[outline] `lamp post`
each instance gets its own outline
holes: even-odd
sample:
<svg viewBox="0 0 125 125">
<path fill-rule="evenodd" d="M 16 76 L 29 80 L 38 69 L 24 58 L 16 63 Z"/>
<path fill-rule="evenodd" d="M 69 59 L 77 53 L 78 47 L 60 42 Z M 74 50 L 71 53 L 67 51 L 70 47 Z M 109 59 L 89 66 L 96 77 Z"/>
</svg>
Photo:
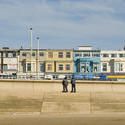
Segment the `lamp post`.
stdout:
<svg viewBox="0 0 125 125">
<path fill-rule="evenodd" d="M 33 43 L 32 38 L 32 28 L 30 28 L 31 38 L 31 52 L 30 50 L 31 56 L 31 69 L 30 80 L 32 77 L 32 41 Z"/>
<path fill-rule="evenodd" d="M 37 61 L 36 64 L 37 62 L 36 66 L 37 64 L 36 69 L 37 75 L 37 79 L 39 79 L 39 39 L 41 38 L 37 37 L 36 40 L 37 38 L 37 46 L 38 44 L 37 49 Z"/>
</svg>

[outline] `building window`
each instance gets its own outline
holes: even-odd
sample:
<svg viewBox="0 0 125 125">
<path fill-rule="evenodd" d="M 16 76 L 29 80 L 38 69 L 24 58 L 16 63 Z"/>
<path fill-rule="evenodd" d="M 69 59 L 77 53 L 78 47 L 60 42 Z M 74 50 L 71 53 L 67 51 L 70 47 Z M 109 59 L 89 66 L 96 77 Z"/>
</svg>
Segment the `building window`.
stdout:
<svg viewBox="0 0 125 125">
<path fill-rule="evenodd" d="M 103 57 L 109 57 L 109 54 L 103 54 Z"/>
<path fill-rule="evenodd" d="M 35 56 L 35 52 L 34 53 L 33 51 L 32 56 Z"/>
<path fill-rule="evenodd" d="M 27 66 L 27 71 L 31 71 L 31 63 L 28 63 Z"/>
<path fill-rule="evenodd" d="M 26 53 L 24 52 L 23 51 L 22 56 L 26 56 Z"/>
<path fill-rule="evenodd" d="M 46 70 L 44 68 L 44 64 L 42 62 L 40 65 L 40 72 L 44 72 Z"/>
<path fill-rule="evenodd" d="M 120 67 L 120 71 L 123 71 L 123 64 L 121 62 Z"/>
<path fill-rule="evenodd" d="M 48 65 L 47 69 L 50 70 L 52 70 L 52 64 L 48 64 Z"/>
<path fill-rule="evenodd" d="M 82 54 L 81 53 L 77 53 L 76 52 L 75 57 L 82 57 Z"/>
<path fill-rule="evenodd" d="M 16 52 L 14 52 L 13 55 L 13 57 L 16 57 Z"/>
<path fill-rule="evenodd" d="M 83 55 L 83 57 L 90 57 L 90 53 L 88 52 L 84 52 Z"/>
<path fill-rule="evenodd" d="M 66 70 L 70 70 L 70 64 L 67 64 L 66 66 Z"/>
<path fill-rule="evenodd" d="M 107 63 L 103 63 L 103 69 L 101 70 L 106 71 L 107 71 Z"/>
<path fill-rule="evenodd" d="M 3 69 L 5 72 L 8 68 L 7 64 L 3 64 Z"/>
<path fill-rule="evenodd" d="M 6 52 L 5 55 L 5 57 L 8 57 L 8 52 Z"/>
<path fill-rule="evenodd" d="M 63 58 L 63 52 L 59 52 L 58 54 L 58 58 Z"/>
<path fill-rule="evenodd" d="M 93 52 L 92 55 L 92 57 L 100 57 L 100 54 L 97 52 Z"/>
<path fill-rule="evenodd" d="M 9 52 L 8 55 L 8 57 L 13 57 L 13 53 L 11 52 Z"/>
<path fill-rule="evenodd" d="M 39 55 L 40 56 L 44 56 L 44 52 L 40 52 Z"/>
<path fill-rule="evenodd" d="M 123 64 L 121 63 L 115 63 L 115 71 L 118 72 L 123 71 Z"/>
<path fill-rule="evenodd" d="M 112 56 L 113 58 L 118 56 L 116 55 L 118 54 L 111 54 L 111 58 Z"/>
<path fill-rule="evenodd" d="M 66 52 L 66 58 L 70 58 L 71 56 L 70 52 Z"/>
<path fill-rule="evenodd" d="M 119 54 L 119 57 L 125 57 L 125 54 Z"/>
<path fill-rule="evenodd" d="M 48 52 L 48 58 L 53 58 L 53 52 Z"/>
<path fill-rule="evenodd" d="M 93 72 L 98 72 L 98 64 L 93 64 Z"/>
<path fill-rule="evenodd" d="M 63 65 L 61 63 L 59 66 L 59 70 L 63 70 Z"/>
</svg>

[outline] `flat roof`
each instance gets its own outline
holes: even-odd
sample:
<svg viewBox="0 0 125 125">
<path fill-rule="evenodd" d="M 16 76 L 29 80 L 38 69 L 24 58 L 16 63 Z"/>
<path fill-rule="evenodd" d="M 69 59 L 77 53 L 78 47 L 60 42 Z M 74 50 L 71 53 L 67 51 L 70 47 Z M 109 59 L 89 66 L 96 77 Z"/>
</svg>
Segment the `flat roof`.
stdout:
<svg viewBox="0 0 125 125">
<path fill-rule="evenodd" d="M 74 52 L 101 52 L 101 50 L 74 50 Z"/>
<path fill-rule="evenodd" d="M 93 47 L 91 46 L 77 46 L 80 47 Z"/>
</svg>

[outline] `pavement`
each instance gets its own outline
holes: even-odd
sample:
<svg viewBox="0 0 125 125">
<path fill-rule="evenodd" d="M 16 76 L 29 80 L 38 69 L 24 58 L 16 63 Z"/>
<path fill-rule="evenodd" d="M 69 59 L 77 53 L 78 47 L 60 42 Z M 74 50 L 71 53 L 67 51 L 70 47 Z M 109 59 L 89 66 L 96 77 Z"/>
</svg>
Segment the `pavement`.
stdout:
<svg viewBox="0 0 125 125">
<path fill-rule="evenodd" d="M 68 93 L 62 93 L 62 85 L 57 83 L 47 83 L 43 84 L 39 83 L 27 83 L 15 82 L 17 83 L 9 82 L 0 82 L 0 125 L 36 125 L 47 125 L 51 124 L 52 125 L 57 124 L 62 125 L 67 124 L 76 125 L 83 125 L 81 124 L 89 125 L 93 124 L 97 125 L 101 122 L 101 125 L 109 123 L 112 125 L 116 125 L 114 124 L 120 125 L 125 124 L 125 84 L 92 84 L 94 83 L 88 84 L 78 84 L 76 85 L 77 89 L 77 93 L 70 93 L 70 88 L 71 88 L 70 84 L 68 87 L 69 91 Z"/>
<path fill-rule="evenodd" d="M 0 125 L 125 125 L 125 116 L 123 115 L 113 115 L 115 114 L 109 115 L 66 115 L 62 114 L 64 115 L 40 115 L 42 116 L 31 115 L 27 116 L 29 115 L 24 116 L 26 115 L 14 115 L 10 117 L 11 116 L 4 116 L 0 117 Z"/>
</svg>

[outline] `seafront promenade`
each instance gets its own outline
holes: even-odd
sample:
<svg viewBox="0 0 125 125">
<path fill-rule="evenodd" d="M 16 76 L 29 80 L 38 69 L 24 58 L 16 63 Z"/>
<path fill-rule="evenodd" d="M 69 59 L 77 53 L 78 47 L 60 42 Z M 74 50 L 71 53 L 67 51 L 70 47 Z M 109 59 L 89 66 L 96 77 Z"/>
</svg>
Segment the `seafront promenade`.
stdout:
<svg viewBox="0 0 125 125">
<path fill-rule="evenodd" d="M 11 114 L 16 113 L 21 113 L 23 114 L 28 113 L 33 114 L 31 113 L 42 114 L 61 113 L 72 114 L 86 114 L 107 113 L 125 113 L 125 84 L 120 82 L 102 82 L 102 83 L 94 81 L 89 82 L 87 81 L 81 82 L 83 81 L 78 81 L 78 83 L 76 83 L 77 88 L 77 92 L 75 93 L 70 93 L 71 87 L 70 82 L 68 86 L 69 92 L 67 93 L 62 93 L 62 88 L 61 81 L 19 81 L 11 80 L 9 81 L 1 81 L 0 84 L 0 114 L 7 113 Z"/>
<path fill-rule="evenodd" d="M 8 122 L 4 119 L 8 119 L 11 121 L 9 125 L 18 125 L 18 120 L 23 117 L 27 121 L 26 117 L 33 120 L 38 120 L 39 117 L 44 123 L 45 125 L 46 120 L 44 119 L 49 119 L 49 118 L 59 122 L 60 120 L 69 119 L 73 120 L 72 118 L 76 119 L 76 121 L 81 118 L 83 120 L 90 119 L 96 117 L 98 122 L 98 120 L 99 116 L 103 116 L 101 117 L 105 122 L 105 117 L 108 118 L 107 116 L 110 115 L 109 117 L 113 118 L 115 120 L 119 118 L 122 118 L 123 123 L 125 119 L 125 118 L 122 117 L 125 115 L 125 83 L 123 82 L 99 82 L 93 81 L 89 82 L 87 81 L 81 82 L 83 81 L 78 81 L 76 85 L 77 87 L 77 92 L 75 93 L 70 93 L 71 87 L 71 85 L 68 86 L 69 92 L 67 93 L 62 93 L 62 88 L 61 81 L 30 81 L 2 80 L 4 81 L 0 81 L 0 125 L 7 125 Z M 17 120 L 17 123 L 13 121 L 14 119 Z M 63 125 L 64 122 L 60 123 Z M 55 123 L 54 121 L 53 124 Z"/>
</svg>

